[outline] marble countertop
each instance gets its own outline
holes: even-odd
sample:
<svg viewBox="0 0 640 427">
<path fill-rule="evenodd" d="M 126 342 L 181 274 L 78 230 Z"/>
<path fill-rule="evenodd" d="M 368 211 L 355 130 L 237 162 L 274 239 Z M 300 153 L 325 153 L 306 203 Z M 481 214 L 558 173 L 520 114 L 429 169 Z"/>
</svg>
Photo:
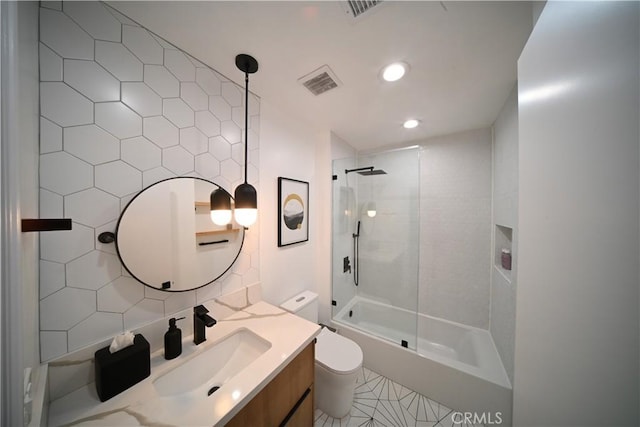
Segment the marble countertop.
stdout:
<svg viewBox="0 0 640 427">
<path fill-rule="evenodd" d="M 191 336 L 183 338 L 183 354 L 175 359 L 166 361 L 163 348 L 151 354 L 151 373 L 149 377 L 105 402 L 100 402 L 95 387 L 95 383 L 91 383 L 51 402 L 49 410 L 49 426 L 77 426 L 156 426 L 160 427 L 181 426 L 223 426 L 287 365 L 320 332 L 320 326 L 264 302 L 258 302 L 218 322 L 215 326 L 206 329 L 207 341 L 197 346 L 193 344 Z M 201 387 L 189 392 L 166 397 L 159 395 L 154 386 L 154 380 L 238 330 L 245 328 L 270 342 L 272 346 L 242 371 L 230 379 L 209 397 Z"/>
</svg>

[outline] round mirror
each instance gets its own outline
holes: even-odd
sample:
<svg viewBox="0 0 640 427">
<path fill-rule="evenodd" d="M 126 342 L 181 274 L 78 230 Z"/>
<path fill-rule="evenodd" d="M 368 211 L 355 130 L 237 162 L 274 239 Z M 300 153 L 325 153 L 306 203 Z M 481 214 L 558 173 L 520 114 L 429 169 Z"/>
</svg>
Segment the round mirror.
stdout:
<svg viewBox="0 0 640 427">
<path fill-rule="evenodd" d="M 122 263 L 128 272 L 140 282 L 153 288 L 171 292 L 187 291 L 207 285 L 222 276 L 232 265 L 240 253 L 244 238 L 244 228 L 233 222 L 226 226 L 218 226 L 211 221 L 209 203 L 210 193 L 217 189 L 225 190 L 210 181 L 191 177 L 179 177 L 168 179 L 149 186 L 132 199 L 122 212 L 116 229 L 116 249 Z"/>
</svg>

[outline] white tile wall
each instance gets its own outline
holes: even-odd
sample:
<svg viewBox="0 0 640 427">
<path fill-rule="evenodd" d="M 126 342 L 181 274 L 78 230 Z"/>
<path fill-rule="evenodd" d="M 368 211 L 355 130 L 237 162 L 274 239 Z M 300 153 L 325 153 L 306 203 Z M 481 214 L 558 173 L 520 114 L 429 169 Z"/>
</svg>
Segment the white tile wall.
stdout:
<svg viewBox="0 0 640 427">
<path fill-rule="evenodd" d="M 61 126 L 70 126 L 88 124 L 93 122 L 93 103 L 88 99 L 64 83 L 50 82 L 41 83 L 40 91 L 41 95 L 41 115 Z"/>
<path fill-rule="evenodd" d="M 119 204 L 120 200 L 116 197 L 110 194 L 96 188 L 90 188 L 64 197 L 64 210 L 75 222 L 92 227 L 99 226 L 117 219 L 119 216 Z"/>
<path fill-rule="evenodd" d="M 214 95 L 209 97 L 209 108 L 212 113 L 220 120 L 231 120 L 231 107 L 228 103 L 222 96 L 218 95 Z"/>
<path fill-rule="evenodd" d="M 108 11 L 97 2 L 76 2 L 73 1 L 64 3 L 64 10 L 65 14 L 75 21 L 80 27 L 91 35 L 95 39 L 117 42 L 121 42 L 121 26 L 119 21 Z"/>
<path fill-rule="evenodd" d="M 221 124 L 221 135 L 228 141 L 232 144 L 236 143 L 241 142 L 242 130 L 232 121 L 223 121 Z"/>
<path fill-rule="evenodd" d="M 165 311 L 164 302 L 162 301 L 150 299 L 144 299 L 124 313 L 124 329 L 129 330 L 139 325 L 143 325 L 158 319 L 160 314 Z"/>
<path fill-rule="evenodd" d="M 41 331 L 40 334 L 41 360 L 49 360 L 55 357 L 66 353 L 68 349 L 67 336 L 67 331 Z"/>
<path fill-rule="evenodd" d="M 178 80 L 185 82 L 195 81 L 195 67 L 191 61 L 181 52 L 177 50 L 171 50 L 167 49 L 165 52 L 165 66 L 171 73 L 175 75 Z"/>
<path fill-rule="evenodd" d="M 162 163 L 165 168 L 177 175 L 186 175 L 194 170 L 194 156 L 181 146 L 174 146 L 163 150 L 163 159 Z"/>
<path fill-rule="evenodd" d="M 421 146 L 420 211 L 420 278 L 419 311 L 423 313 L 488 330 L 490 315 L 491 218 L 491 129 L 481 129 L 428 140 Z"/>
<path fill-rule="evenodd" d="M 40 162 L 40 180 L 42 188 L 64 195 L 79 191 L 91 187 L 93 183 L 93 173 L 91 165 L 65 152 L 57 152 L 53 153 L 41 155 Z"/>
<path fill-rule="evenodd" d="M 218 159 L 209 152 L 195 156 L 194 163 L 195 172 L 203 177 L 207 179 L 213 179 L 220 174 L 220 165 Z"/>
<path fill-rule="evenodd" d="M 203 134 L 200 130 L 195 127 L 189 127 L 187 128 L 180 129 L 180 137 L 181 145 L 188 150 L 191 154 L 195 155 L 202 154 L 208 151 L 209 147 L 208 140 L 207 136 Z"/>
<path fill-rule="evenodd" d="M 144 294 L 143 285 L 139 283 L 133 278 L 121 276 L 112 282 L 97 290 L 97 302 L 98 310 L 108 312 L 124 313 L 133 306 L 144 298 Z"/>
<path fill-rule="evenodd" d="M 159 180 L 182 175 L 203 177 L 218 183 L 231 192 L 243 175 L 242 119 L 244 90 L 208 67 L 104 4 L 97 2 L 64 2 L 57 7 L 51 2 L 43 2 L 40 12 L 41 135 L 40 140 L 40 216 L 73 218 L 73 230 L 41 234 L 40 291 L 40 318 L 41 360 L 46 361 L 107 338 L 126 329 L 133 329 L 259 281 L 258 226 L 247 233 L 239 263 L 221 279 L 202 289 L 181 293 L 164 293 L 144 286 L 128 275 L 118 259 L 114 245 L 97 242 L 97 236 L 104 231 L 114 231 L 121 211 L 138 192 Z M 256 187 L 259 143 L 259 99 L 250 95 L 250 179 Z"/>
<path fill-rule="evenodd" d="M 242 94 L 238 87 L 232 83 L 227 81 L 221 82 L 221 90 L 222 96 L 227 102 L 231 107 L 237 107 L 242 105 Z"/>
<path fill-rule="evenodd" d="M 63 63 L 62 58 L 42 43 L 39 44 L 39 61 L 40 81 L 62 81 L 63 75 Z"/>
<path fill-rule="evenodd" d="M 40 8 L 40 37 L 42 42 L 58 54 L 65 58 L 93 60 L 94 54 L 94 40 L 81 28 L 72 21 L 66 14 L 45 8 Z"/>
<path fill-rule="evenodd" d="M 116 161 L 95 166 L 95 186 L 107 192 L 120 197 L 128 195 L 141 190 L 142 186 L 141 172 L 123 161 L 118 160 Z"/>
<path fill-rule="evenodd" d="M 203 132 L 206 136 L 210 137 L 214 137 L 220 134 L 220 122 L 213 114 L 208 111 L 197 111 L 195 114 L 195 126 Z"/>
<path fill-rule="evenodd" d="M 205 91 L 207 95 L 219 95 L 221 92 L 221 78 L 212 70 L 204 68 L 196 68 L 196 81 L 199 86 Z"/>
<path fill-rule="evenodd" d="M 231 158 L 231 146 L 228 141 L 224 138 L 220 136 L 216 136 L 209 139 L 209 149 L 211 153 L 221 160 L 225 160 Z"/>
<path fill-rule="evenodd" d="M 194 82 L 183 82 L 180 89 L 181 97 L 194 111 L 204 111 L 208 109 L 208 97 L 202 89 Z"/>
<path fill-rule="evenodd" d="M 68 332 L 68 346 L 71 351 L 85 346 L 87 342 L 92 340 L 96 336 L 105 336 L 116 335 L 121 332 L 123 325 L 123 319 L 121 314 L 115 313 L 96 312 L 82 322 L 71 328 Z"/>
<path fill-rule="evenodd" d="M 94 165 L 116 160 L 120 158 L 120 142 L 116 137 L 96 125 L 93 124 L 89 125 L 69 127 L 64 129 L 64 150 L 69 153 L 85 161 Z"/>
<path fill-rule="evenodd" d="M 116 79 L 96 62 L 91 61 L 64 59 L 64 82 L 93 101 L 95 102 L 106 101 L 120 100 L 120 82 Z"/>
<path fill-rule="evenodd" d="M 194 125 L 194 112 L 182 99 L 176 98 L 163 99 L 163 115 L 179 128 L 189 127 Z"/>
<path fill-rule="evenodd" d="M 63 216 L 63 197 L 50 191 L 41 188 L 40 191 L 39 203 L 40 207 L 40 216 L 47 218 L 55 218 Z"/>
<path fill-rule="evenodd" d="M 40 245 L 41 259 L 65 264 L 93 249 L 94 229 L 75 223 L 72 230 L 58 233 L 49 233 L 41 235 L 40 240 Z"/>
<path fill-rule="evenodd" d="M 135 138 L 125 139 L 120 142 L 122 160 L 139 170 L 144 171 L 161 165 L 161 149 L 150 141 L 144 137 L 133 137 Z"/>
<path fill-rule="evenodd" d="M 122 90 L 122 102 L 143 117 L 157 116 L 162 114 L 162 100 L 150 87 L 143 83 L 133 82 L 123 82 L 121 86 Z"/>
<path fill-rule="evenodd" d="M 66 282 L 68 286 L 86 289 L 97 290 L 120 277 L 122 268 L 118 258 L 113 254 L 102 252 L 103 251 L 94 250 L 66 264 Z"/>
<path fill-rule="evenodd" d="M 118 138 L 123 139 L 142 135 L 142 118 L 124 104 L 120 102 L 109 102 L 105 103 L 99 103 L 95 104 L 95 123 Z"/>
<path fill-rule="evenodd" d="M 73 288 L 68 286 L 42 300 L 40 306 L 40 325 L 41 330 L 67 330 L 86 318 L 96 311 L 96 307 L 95 292 L 87 290 Z M 65 310 L 60 310 L 61 305 L 69 308 Z"/>
<path fill-rule="evenodd" d="M 65 285 L 65 266 L 63 264 L 41 260 L 39 266 L 39 271 L 42 278 L 40 282 L 40 297 L 43 298 L 52 294 L 63 288 Z"/>
<path fill-rule="evenodd" d="M 174 97 L 179 96 L 179 81 L 164 67 L 145 64 L 144 69 L 144 81 L 146 84 L 163 98 Z"/>
<path fill-rule="evenodd" d="M 126 47 L 145 64 L 163 64 L 163 49 L 150 34 L 146 29 L 140 27 L 136 27 L 128 25 L 122 25 L 122 44 Z"/>
<path fill-rule="evenodd" d="M 179 132 L 178 128 L 162 116 L 154 116 L 156 117 L 145 118 L 143 121 L 143 134 L 160 148 L 164 148 L 177 145 L 179 141 Z"/>
<path fill-rule="evenodd" d="M 126 47 L 119 43 L 105 42 L 96 40 L 95 45 L 95 61 L 101 65 L 118 79 L 122 81 L 141 81 L 143 77 L 143 63 L 135 57 Z"/>
<path fill-rule="evenodd" d="M 503 225 L 512 228 L 512 269 L 509 281 L 495 267 L 492 271 L 491 284 L 491 316 L 490 331 L 508 376 L 513 383 L 515 340 L 515 312 L 517 287 L 518 243 L 518 152 L 519 148 L 518 133 L 518 110 L 517 87 L 514 87 L 494 125 L 493 158 L 493 224 Z"/>
<path fill-rule="evenodd" d="M 62 150 L 62 128 L 54 123 L 41 116 L 40 123 L 40 153 L 43 154 Z"/>
</svg>

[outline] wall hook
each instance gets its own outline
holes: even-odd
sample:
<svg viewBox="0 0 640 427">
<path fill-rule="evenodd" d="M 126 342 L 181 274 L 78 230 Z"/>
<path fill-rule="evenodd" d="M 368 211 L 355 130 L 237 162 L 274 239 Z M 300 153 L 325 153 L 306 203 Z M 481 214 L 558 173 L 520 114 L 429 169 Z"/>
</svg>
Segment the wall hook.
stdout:
<svg viewBox="0 0 640 427">
<path fill-rule="evenodd" d="M 98 241 L 105 244 L 113 243 L 116 239 L 116 235 L 112 232 L 101 232 L 98 237 Z"/>
</svg>

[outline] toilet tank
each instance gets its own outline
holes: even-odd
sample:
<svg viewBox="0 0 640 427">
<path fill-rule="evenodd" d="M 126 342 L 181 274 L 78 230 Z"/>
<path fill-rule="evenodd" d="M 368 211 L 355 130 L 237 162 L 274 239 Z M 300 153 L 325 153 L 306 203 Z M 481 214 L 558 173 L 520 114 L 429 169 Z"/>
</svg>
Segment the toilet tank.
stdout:
<svg viewBox="0 0 640 427">
<path fill-rule="evenodd" d="M 317 323 L 318 321 L 318 296 L 316 293 L 309 291 L 304 291 L 281 304 L 280 307 L 283 309 L 312 322 Z"/>
</svg>

